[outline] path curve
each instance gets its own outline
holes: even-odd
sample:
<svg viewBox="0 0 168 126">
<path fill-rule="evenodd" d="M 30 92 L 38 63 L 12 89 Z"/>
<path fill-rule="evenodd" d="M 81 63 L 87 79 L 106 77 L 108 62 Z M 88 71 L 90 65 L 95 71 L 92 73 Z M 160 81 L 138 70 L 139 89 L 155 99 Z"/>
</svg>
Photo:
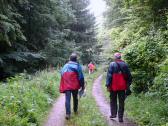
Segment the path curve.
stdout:
<svg viewBox="0 0 168 126">
<path fill-rule="evenodd" d="M 124 123 L 119 123 L 117 118 L 113 120 L 111 120 L 109 119 L 110 113 L 110 106 L 106 99 L 102 89 L 101 82 L 102 84 L 102 78 L 103 76 L 102 75 L 98 77 L 95 81 L 93 85 L 92 94 L 95 99 L 98 106 L 100 110 L 100 111 L 105 118 L 109 126 L 137 126 L 137 125 L 131 122 L 126 118 L 124 118 Z"/>
<path fill-rule="evenodd" d="M 46 126 L 65 126 L 65 105 L 64 107 L 65 102 L 65 98 L 63 94 L 56 100 L 56 101 L 53 106 L 53 108 L 52 108 L 50 113 L 49 114 L 48 118 L 45 124 L 43 125 Z"/>
</svg>

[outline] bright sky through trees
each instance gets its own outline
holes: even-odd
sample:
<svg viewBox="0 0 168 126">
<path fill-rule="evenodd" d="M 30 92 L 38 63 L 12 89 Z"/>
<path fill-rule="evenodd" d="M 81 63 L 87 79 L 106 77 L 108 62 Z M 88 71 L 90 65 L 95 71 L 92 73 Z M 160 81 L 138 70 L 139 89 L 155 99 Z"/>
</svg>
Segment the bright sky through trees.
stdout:
<svg viewBox="0 0 168 126">
<path fill-rule="evenodd" d="M 90 0 L 90 6 L 89 7 L 92 13 L 94 13 L 94 14 L 96 17 L 97 23 L 99 23 L 101 25 L 103 22 L 103 12 L 105 11 L 106 7 L 105 1 L 103 0 Z"/>
</svg>

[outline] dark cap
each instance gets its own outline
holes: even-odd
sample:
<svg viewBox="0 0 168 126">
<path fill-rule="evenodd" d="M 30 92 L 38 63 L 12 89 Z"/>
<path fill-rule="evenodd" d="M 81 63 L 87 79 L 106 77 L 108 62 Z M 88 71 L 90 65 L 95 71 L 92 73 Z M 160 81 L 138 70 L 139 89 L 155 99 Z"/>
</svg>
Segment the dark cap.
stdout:
<svg viewBox="0 0 168 126">
<path fill-rule="evenodd" d="M 72 53 L 70 57 L 70 61 L 72 61 L 76 62 L 77 60 L 77 54 L 76 53 Z"/>
</svg>

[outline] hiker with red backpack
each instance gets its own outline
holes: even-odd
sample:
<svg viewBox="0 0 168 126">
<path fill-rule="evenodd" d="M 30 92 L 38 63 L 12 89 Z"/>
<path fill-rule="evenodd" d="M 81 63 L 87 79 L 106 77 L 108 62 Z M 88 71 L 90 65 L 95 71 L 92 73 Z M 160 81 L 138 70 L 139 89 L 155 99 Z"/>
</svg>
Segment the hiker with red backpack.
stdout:
<svg viewBox="0 0 168 126">
<path fill-rule="evenodd" d="M 81 92 L 84 91 L 85 88 L 84 83 L 84 76 L 83 74 L 81 65 L 77 62 L 77 55 L 76 53 L 72 53 L 70 57 L 70 61 L 65 64 L 61 71 L 61 75 L 60 90 L 61 93 L 65 93 L 65 102 L 66 114 L 66 118 L 67 120 L 70 119 L 71 111 L 71 93 L 73 97 L 73 105 L 74 113 L 77 114 L 78 108 L 78 90 L 81 89 Z"/>
<path fill-rule="evenodd" d="M 131 93 L 130 88 L 129 88 L 132 82 L 132 77 L 129 69 L 127 64 L 122 60 L 121 59 L 121 53 L 115 53 L 114 56 L 114 62 L 111 62 L 107 73 L 106 84 L 107 89 L 110 93 L 110 102 L 111 114 L 110 119 L 116 118 L 118 112 L 118 118 L 119 122 L 123 122 L 124 108 L 124 104 L 126 96 L 127 95 L 129 95 Z M 117 105 L 117 98 L 118 96 L 119 104 L 120 105 Z"/>
</svg>

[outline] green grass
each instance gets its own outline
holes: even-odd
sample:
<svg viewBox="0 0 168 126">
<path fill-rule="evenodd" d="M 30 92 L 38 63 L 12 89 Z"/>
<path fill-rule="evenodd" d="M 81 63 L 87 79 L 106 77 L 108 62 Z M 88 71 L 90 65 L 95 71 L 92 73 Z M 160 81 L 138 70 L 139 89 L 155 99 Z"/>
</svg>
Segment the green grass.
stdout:
<svg viewBox="0 0 168 126">
<path fill-rule="evenodd" d="M 110 94 L 108 90 L 107 92 L 107 89 L 105 85 L 106 83 L 106 74 L 104 72 L 103 76 L 102 85 L 102 89 L 106 98 L 109 103 L 110 101 Z"/>
<path fill-rule="evenodd" d="M 99 111 L 95 101 L 93 97 L 92 96 L 92 92 L 91 94 L 92 89 L 92 85 L 94 81 L 98 76 L 97 74 L 93 74 L 89 76 L 89 75 L 86 76 L 87 86 L 86 96 L 81 98 L 79 101 L 79 114 L 77 116 L 73 114 L 72 115 L 71 119 L 69 119 L 71 120 L 66 122 L 66 126 L 107 126 L 107 125 L 104 120 L 104 119 Z"/>
<path fill-rule="evenodd" d="M 129 117 L 139 124 L 141 126 L 168 126 L 168 103 L 165 102 L 159 99 L 160 98 L 146 96 L 143 94 L 142 94 L 138 96 L 131 95 L 133 96 L 128 97 L 127 101 L 126 102 L 126 109 L 128 116 Z"/>
<path fill-rule="evenodd" d="M 9 78 L 7 83 L 0 83 L 0 126 L 36 126 L 40 125 L 46 114 L 47 115 L 48 108 L 52 105 L 53 99 L 55 99 L 59 94 L 58 90 L 59 78 L 59 74 L 56 72 L 52 72 L 42 71 L 33 76 L 22 74 L 10 79 Z"/>
</svg>

